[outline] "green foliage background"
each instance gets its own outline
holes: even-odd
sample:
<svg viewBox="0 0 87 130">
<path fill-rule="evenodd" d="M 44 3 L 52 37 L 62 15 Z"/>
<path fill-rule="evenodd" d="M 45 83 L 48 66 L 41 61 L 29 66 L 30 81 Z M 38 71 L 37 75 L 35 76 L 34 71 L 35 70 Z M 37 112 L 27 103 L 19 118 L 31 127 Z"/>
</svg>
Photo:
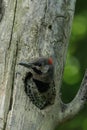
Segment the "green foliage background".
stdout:
<svg viewBox="0 0 87 130">
<path fill-rule="evenodd" d="M 76 5 L 75 15 L 73 23 L 71 36 L 70 41 L 67 57 L 66 66 L 65 66 L 63 82 L 62 89 L 61 88 L 62 94 L 62 100 L 66 103 L 70 102 L 74 97 L 78 90 L 82 79 L 84 75 L 85 70 L 87 67 L 87 2 L 86 0 L 82 1 L 83 0 L 77 0 Z M 59 126 L 58 126 L 57 130 L 87 130 L 87 103 L 84 108 L 71 120 L 62 124 Z"/>
</svg>

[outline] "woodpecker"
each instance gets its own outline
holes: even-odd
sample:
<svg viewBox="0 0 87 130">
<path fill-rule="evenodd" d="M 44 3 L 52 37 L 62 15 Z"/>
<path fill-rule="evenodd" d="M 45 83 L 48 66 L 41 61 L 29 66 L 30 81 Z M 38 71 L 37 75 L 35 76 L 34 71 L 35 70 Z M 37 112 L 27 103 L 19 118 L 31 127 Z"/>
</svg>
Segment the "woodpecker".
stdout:
<svg viewBox="0 0 87 130">
<path fill-rule="evenodd" d="M 50 83 L 53 79 L 54 75 L 54 68 L 53 61 L 51 57 L 49 58 L 44 58 L 40 57 L 42 58 L 36 59 L 33 61 L 29 63 L 25 62 L 21 62 L 18 64 L 28 68 L 29 69 L 30 69 L 31 74 L 32 72 L 33 78 L 33 79 L 37 79 L 38 80 L 46 83 Z"/>
<path fill-rule="evenodd" d="M 41 109 L 48 105 L 49 104 L 53 104 L 55 96 L 55 90 L 54 79 L 53 81 L 54 77 L 54 66 L 53 59 L 51 57 L 47 58 L 43 57 L 41 57 L 37 59 L 32 60 L 34 61 L 28 62 L 20 62 L 19 65 L 21 65 L 29 69 L 29 73 L 26 74 L 28 75 L 26 75 L 24 83 L 25 83 L 25 90 L 27 94 L 30 98 L 33 103 L 34 104 Z M 33 83 L 32 85 L 30 84 Z"/>
</svg>

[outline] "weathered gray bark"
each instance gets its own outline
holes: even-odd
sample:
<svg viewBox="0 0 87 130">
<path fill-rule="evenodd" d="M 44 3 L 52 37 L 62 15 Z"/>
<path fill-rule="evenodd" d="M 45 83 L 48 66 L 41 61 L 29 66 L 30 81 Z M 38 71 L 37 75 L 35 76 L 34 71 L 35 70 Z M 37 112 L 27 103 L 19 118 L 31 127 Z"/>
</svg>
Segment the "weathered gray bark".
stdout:
<svg viewBox="0 0 87 130">
<path fill-rule="evenodd" d="M 67 104 L 62 103 L 60 96 L 61 81 L 63 73 L 66 55 L 69 39 L 71 28 L 73 16 L 75 8 L 75 0 L 23 0 L 25 1 L 19 0 L 4 0 L 4 4 L 2 4 L 2 0 L 0 4 L 5 6 L 0 6 L 2 10 L 0 17 L 0 74 L 0 130 L 53 130 L 57 124 L 76 114 L 82 107 L 85 102 L 87 91 L 87 84 L 86 82 L 87 78 L 86 74 L 80 89 L 75 98 L 71 103 Z M 49 56 L 49 55 L 53 56 L 55 61 L 55 75 L 56 93 L 56 97 L 54 105 L 52 105 L 42 110 L 40 110 L 32 104 L 32 103 L 26 95 L 24 91 L 24 85 L 22 79 L 26 72 L 26 69 L 19 66 L 18 67 L 18 63 L 22 60 L 29 59 L 41 56 Z M 5 13 L 3 12 L 5 7 Z"/>
</svg>

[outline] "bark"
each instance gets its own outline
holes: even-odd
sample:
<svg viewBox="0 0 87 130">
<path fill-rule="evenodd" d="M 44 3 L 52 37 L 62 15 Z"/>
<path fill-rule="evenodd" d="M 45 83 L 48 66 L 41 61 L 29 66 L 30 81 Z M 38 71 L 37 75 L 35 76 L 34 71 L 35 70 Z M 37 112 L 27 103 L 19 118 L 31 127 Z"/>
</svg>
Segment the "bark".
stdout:
<svg viewBox="0 0 87 130">
<path fill-rule="evenodd" d="M 61 122 L 69 118 L 77 113 L 81 109 L 84 104 L 86 100 L 87 90 L 87 71 L 84 77 L 80 88 L 76 96 L 71 103 L 65 104 L 61 101 L 60 92 L 62 78 L 64 67 L 66 56 L 72 23 L 75 7 L 75 0 L 23 0 L 25 1 L 19 0 L 1 0 L 0 3 L 0 130 L 52 130 Z M 39 57 L 42 56 L 53 56 L 55 63 L 55 78 L 54 78 L 56 86 L 56 97 L 54 105 L 50 105 L 50 106 L 42 110 L 38 109 L 29 99 L 24 91 L 24 84 L 22 79 L 26 73 L 26 69 L 19 66 L 18 67 L 18 63 L 23 60 L 30 60 L 35 57 Z"/>
</svg>

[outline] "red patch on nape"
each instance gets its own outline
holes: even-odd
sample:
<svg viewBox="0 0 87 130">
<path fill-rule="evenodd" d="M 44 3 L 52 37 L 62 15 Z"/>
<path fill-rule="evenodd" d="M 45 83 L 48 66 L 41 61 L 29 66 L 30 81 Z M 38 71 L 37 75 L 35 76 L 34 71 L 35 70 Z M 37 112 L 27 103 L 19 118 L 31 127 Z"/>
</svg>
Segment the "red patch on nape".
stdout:
<svg viewBox="0 0 87 130">
<path fill-rule="evenodd" d="M 53 64 L 53 61 L 51 57 L 48 59 L 48 64 Z"/>
</svg>

